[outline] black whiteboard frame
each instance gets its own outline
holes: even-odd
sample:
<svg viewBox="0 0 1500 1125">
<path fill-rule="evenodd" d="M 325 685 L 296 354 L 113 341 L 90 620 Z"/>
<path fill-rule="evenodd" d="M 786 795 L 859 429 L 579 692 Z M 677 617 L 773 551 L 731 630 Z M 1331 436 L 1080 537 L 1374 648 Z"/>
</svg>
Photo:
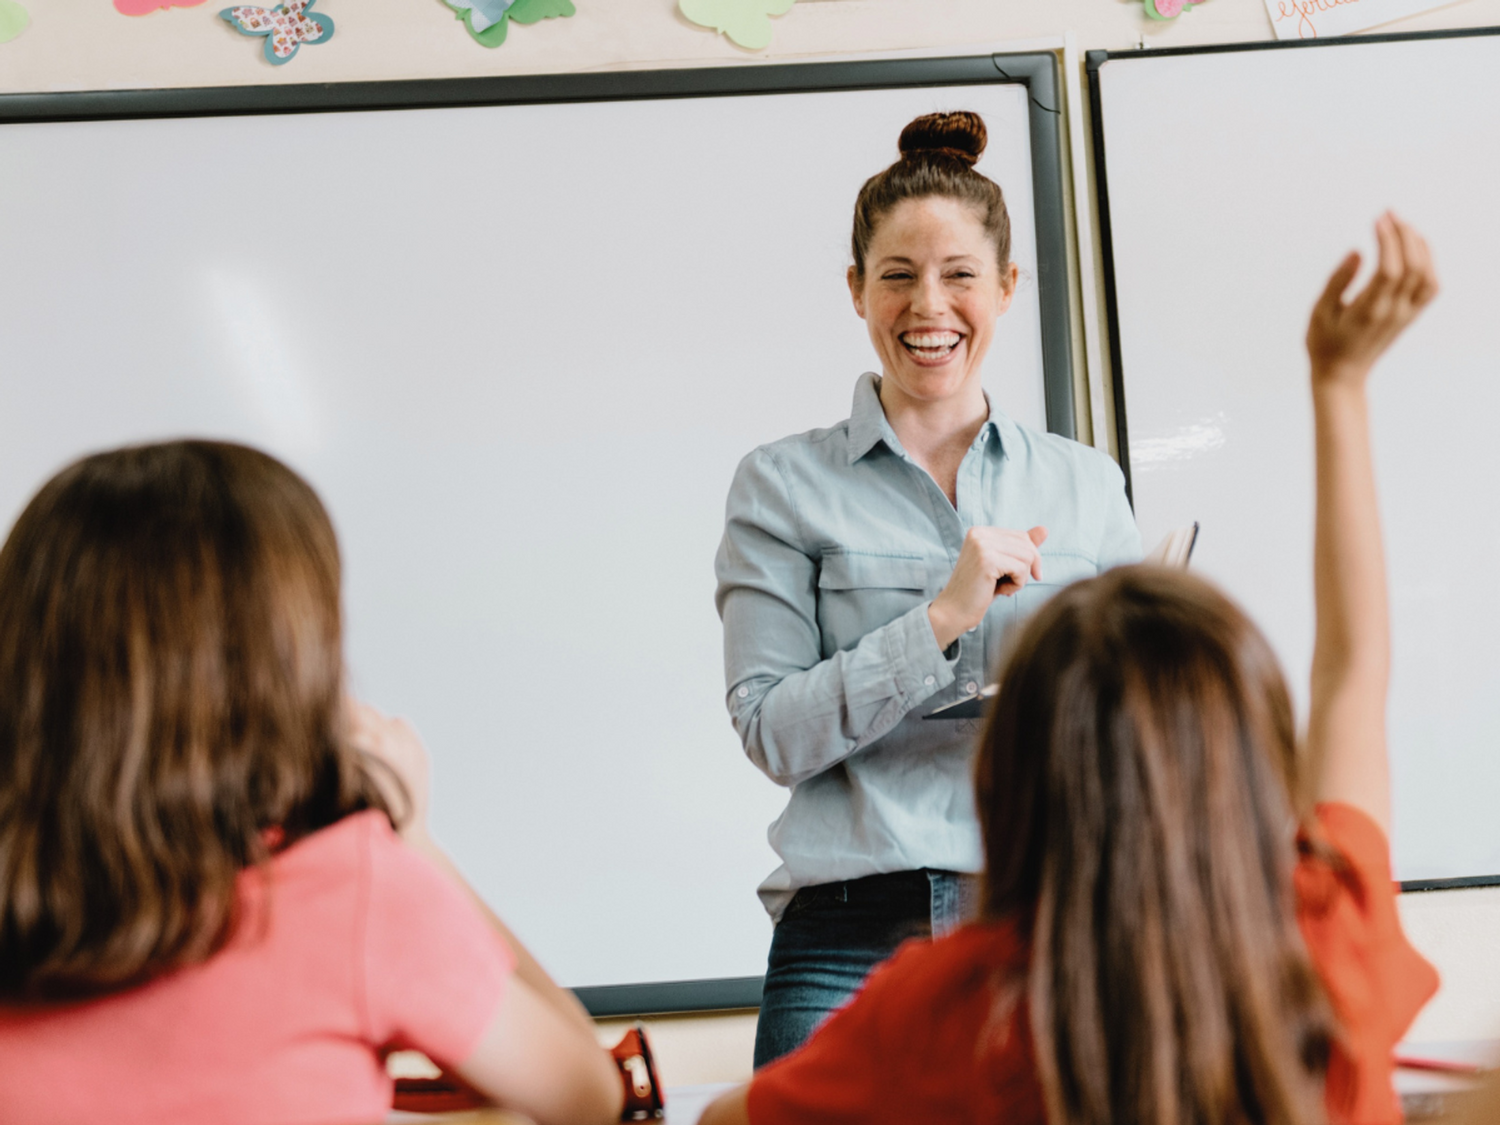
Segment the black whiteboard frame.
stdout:
<svg viewBox="0 0 1500 1125">
<path fill-rule="evenodd" d="M 368 82 L 0 94 L 0 124 L 399 110 L 869 90 L 912 87 L 1017 84 L 1027 87 L 1046 412 L 1049 431 L 1076 438 L 1066 199 L 1064 186 L 1060 63 L 1053 51 L 949 57 L 572 74 Z M 612 1017 L 758 1008 L 764 978 L 745 977 L 584 987 L 573 990 L 594 1017 Z"/>
<path fill-rule="evenodd" d="M 1500 27 L 1481 27 L 1405 33 L 1391 33 L 1304 40 L 1266 41 L 1173 48 L 1086 52 L 1086 68 L 1089 88 L 1095 179 L 1104 279 L 1111 373 L 1119 459 L 1126 478 L 1127 495 L 1132 495 L 1126 397 L 1120 342 L 1119 318 L 1109 202 L 1100 69 L 1106 61 L 1151 59 L 1188 55 L 1347 47 L 1396 42 L 1500 36 Z M 1402 881 L 1399 885 L 1403 893 L 1428 892 L 1500 885 L 1500 874 Z"/>
</svg>

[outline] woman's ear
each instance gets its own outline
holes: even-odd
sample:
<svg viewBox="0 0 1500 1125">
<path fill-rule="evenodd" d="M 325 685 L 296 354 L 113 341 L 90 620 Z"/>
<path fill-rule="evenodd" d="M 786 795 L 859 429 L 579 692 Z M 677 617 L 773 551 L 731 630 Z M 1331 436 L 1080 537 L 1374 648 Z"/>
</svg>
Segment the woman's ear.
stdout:
<svg viewBox="0 0 1500 1125">
<path fill-rule="evenodd" d="M 1003 280 L 1002 290 L 997 305 L 996 317 L 1007 312 L 1016 291 L 1019 273 L 1019 267 L 1012 261 L 1007 267 Z"/>
<path fill-rule="evenodd" d="M 846 277 L 852 300 L 858 316 L 863 319 L 867 316 L 864 303 L 862 281 L 855 266 L 851 265 L 848 269 Z"/>
</svg>

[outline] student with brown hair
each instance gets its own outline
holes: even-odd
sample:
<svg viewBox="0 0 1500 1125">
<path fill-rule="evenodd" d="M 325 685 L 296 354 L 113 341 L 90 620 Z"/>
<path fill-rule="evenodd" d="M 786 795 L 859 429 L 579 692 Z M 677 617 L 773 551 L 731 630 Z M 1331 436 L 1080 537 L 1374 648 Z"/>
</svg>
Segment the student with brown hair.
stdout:
<svg viewBox="0 0 1500 1125">
<path fill-rule="evenodd" d="M 554 984 L 497 920 L 483 918 L 461 878 L 426 836 L 426 755 L 411 729 L 344 699 L 339 553 L 331 523 L 313 490 L 286 466 L 248 447 L 212 442 L 177 442 L 98 453 L 63 470 L 31 500 L 0 551 L 0 1118 L 8 1125 L 48 1122 L 307 1123 L 381 1120 L 392 1105 L 383 1054 L 398 1046 L 424 1050 L 482 1092 L 543 1122 L 607 1123 L 621 1117 L 622 1081 L 579 1004 Z M 410 804 L 403 826 L 411 848 L 392 831 L 400 805 Z"/>
<path fill-rule="evenodd" d="M 1233 604 L 1202 580 L 1152 567 L 1125 567 L 1069 587 L 1024 626 L 1009 656 L 978 757 L 976 788 L 986 854 L 983 919 L 942 940 L 907 943 L 801 1050 L 759 1071 L 753 1081 L 711 1106 L 702 1123 L 1005 1122 L 1021 1125 L 1223 1125 L 1399 1122 L 1401 1110 L 1392 1088 L 1392 1048 L 1436 986 L 1436 974 L 1406 941 L 1398 921 L 1388 854 L 1389 784 L 1384 721 L 1389 661 L 1388 611 L 1364 386 L 1375 359 L 1437 291 L 1427 247 L 1412 229 L 1388 214 L 1378 222 L 1379 265 L 1367 288 L 1345 303 L 1359 256 L 1342 262 L 1314 309 L 1308 333 L 1317 442 L 1316 638 L 1306 750 L 1298 752 L 1290 697 L 1268 642 Z"/>
</svg>

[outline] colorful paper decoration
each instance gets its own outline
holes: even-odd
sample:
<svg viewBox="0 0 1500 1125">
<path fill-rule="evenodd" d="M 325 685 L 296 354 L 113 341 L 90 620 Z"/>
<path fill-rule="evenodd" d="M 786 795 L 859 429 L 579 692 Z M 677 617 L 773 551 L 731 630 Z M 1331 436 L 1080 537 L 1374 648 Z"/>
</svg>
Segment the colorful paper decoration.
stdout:
<svg viewBox="0 0 1500 1125">
<path fill-rule="evenodd" d="M 1172 19 L 1204 0 L 1144 0 L 1145 11 L 1148 16 L 1161 20 Z"/>
<path fill-rule="evenodd" d="M 132 16 L 138 16 L 147 15 L 158 10 L 174 7 L 192 7 L 202 4 L 205 0 L 114 0 L 114 5 L 121 14 Z"/>
<path fill-rule="evenodd" d="M 530 25 L 546 18 L 571 17 L 576 10 L 571 0 L 444 0 L 458 15 L 475 41 L 486 47 L 497 47 L 505 42 L 509 21 Z"/>
<path fill-rule="evenodd" d="M 29 24 L 29 16 L 27 10 L 15 0 L 0 0 L 0 43 L 5 43 L 21 34 Z"/>
<path fill-rule="evenodd" d="M 756 50 L 769 46 L 772 35 L 770 17 L 784 14 L 792 8 L 797 0 L 679 0 L 679 9 L 686 18 L 695 23 L 722 33 L 740 46 Z"/>
<path fill-rule="evenodd" d="M 288 0 L 274 8 L 239 6 L 221 10 L 219 15 L 243 34 L 265 37 L 264 52 L 267 61 L 275 65 L 284 64 L 295 56 L 301 45 L 323 43 L 333 36 L 335 28 L 332 19 L 326 15 L 307 12 L 316 0 Z"/>
</svg>

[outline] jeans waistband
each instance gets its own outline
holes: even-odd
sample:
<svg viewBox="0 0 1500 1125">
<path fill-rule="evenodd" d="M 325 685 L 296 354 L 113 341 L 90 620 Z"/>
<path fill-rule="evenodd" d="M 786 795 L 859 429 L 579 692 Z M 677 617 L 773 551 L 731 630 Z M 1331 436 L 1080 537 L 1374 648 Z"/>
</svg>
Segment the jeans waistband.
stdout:
<svg viewBox="0 0 1500 1125">
<path fill-rule="evenodd" d="M 935 876 L 957 879 L 973 878 L 962 873 L 925 868 L 876 874 L 855 879 L 812 885 L 799 889 L 822 898 L 848 902 L 857 902 L 888 898 L 899 894 L 930 895 Z"/>
</svg>

